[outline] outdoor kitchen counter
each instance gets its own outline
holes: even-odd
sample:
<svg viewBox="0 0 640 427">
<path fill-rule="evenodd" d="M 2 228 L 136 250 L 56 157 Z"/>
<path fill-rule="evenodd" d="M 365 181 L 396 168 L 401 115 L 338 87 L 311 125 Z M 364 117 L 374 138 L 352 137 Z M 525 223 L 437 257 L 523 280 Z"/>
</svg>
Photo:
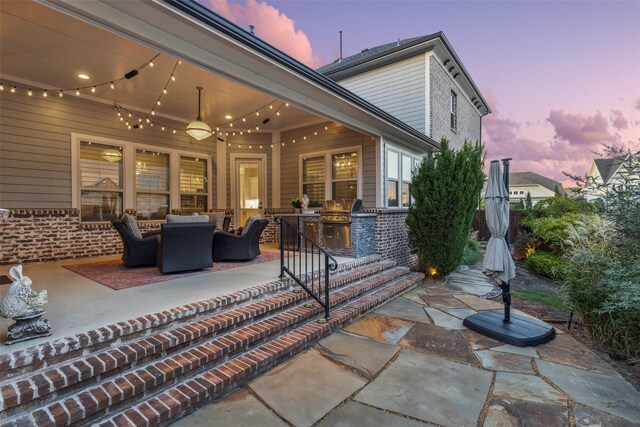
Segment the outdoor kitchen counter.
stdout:
<svg viewBox="0 0 640 427">
<path fill-rule="evenodd" d="M 290 213 L 278 215 L 291 224 L 302 230 L 305 235 L 317 242 L 328 252 L 335 256 L 341 256 L 357 258 L 375 254 L 375 226 L 377 215 L 376 213 L 352 213 L 350 224 L 349 247 L 345 248 L 340 248 L 332 247 L 330 243 L 325 239 L 323 225 L 318 213 Z M 292 242 L 292 240 L 285 235 L 284 242 Z M 285 247 L 292 245 L 285 243 Z"/>
</svg>

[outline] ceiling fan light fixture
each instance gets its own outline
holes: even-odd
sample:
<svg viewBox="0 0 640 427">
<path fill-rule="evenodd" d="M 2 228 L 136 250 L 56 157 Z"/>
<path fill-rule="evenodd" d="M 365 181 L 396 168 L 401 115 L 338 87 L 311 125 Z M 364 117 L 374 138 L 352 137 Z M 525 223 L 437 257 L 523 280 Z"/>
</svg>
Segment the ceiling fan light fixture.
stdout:
<svg viewBox="0 0 640 427">
<path fill-rule="evenodd" d="M 201 113 L 201 93 L 202 87 L 198 86 L 198 114 L 197 118 L 188 125 L 186 129 L 186 133 L 193 138 L 199 141 L 207 138 L 211 136 L 212 134 L 211 128 L 202 120 Z"/>
</svg>

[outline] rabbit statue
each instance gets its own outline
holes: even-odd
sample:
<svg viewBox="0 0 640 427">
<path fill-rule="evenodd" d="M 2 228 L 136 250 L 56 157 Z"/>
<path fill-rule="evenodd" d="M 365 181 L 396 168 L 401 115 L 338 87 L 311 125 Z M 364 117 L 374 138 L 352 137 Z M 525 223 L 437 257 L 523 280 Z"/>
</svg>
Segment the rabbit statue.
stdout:
<svg viewBox="0 0 640 427">
<path fill-rule="evenodd" d="M 48 297 L 46 289 L 37 293 L 31 289 L 32 280 L 22 274 L 22 265 L 17 265 L 10 268 L 9 274 L 14 280 L 7 293 L 0 301 L 0 316 L 7 318 L 12 318 L 35 312 L 42 310 L 42 306 L 48 302 Z"/>
</svg>

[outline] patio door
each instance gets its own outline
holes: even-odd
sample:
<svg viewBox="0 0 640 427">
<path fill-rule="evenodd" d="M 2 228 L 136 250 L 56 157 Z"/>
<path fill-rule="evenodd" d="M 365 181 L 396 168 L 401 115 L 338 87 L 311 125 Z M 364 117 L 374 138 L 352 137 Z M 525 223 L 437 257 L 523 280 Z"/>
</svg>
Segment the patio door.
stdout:
<svg viewBox="0 0 640 427">
<path fill-rule="evenodd" d="M 261 213 L 263 206 L 263 201 L 266 201 L 266 191 L 265 160 L 262 156 L 258 157 L 243 157 L 234 157 L 232 164 L 234 170 L 232 181 L 232 194 L 235 217 L 235 227 L 237 228 L 244 225 L 249 217 Z"/>
</svg>

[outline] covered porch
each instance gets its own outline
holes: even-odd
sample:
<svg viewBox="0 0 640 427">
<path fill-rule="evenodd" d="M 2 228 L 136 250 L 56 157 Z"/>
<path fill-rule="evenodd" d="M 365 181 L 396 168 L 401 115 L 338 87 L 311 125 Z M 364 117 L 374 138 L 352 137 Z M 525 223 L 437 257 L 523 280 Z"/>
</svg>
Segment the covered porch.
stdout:
<svg viewBox="0 0 640 427">
<path fill-rule="evenodd" d="M 311 209 L 318 209 L 325 199 L 361 199 L 366 211 L 387 215 L 377 219 L 382 234 L 409 203 L 410 171 L 422 156 L 438 149 L 431 139 L 331 81 L 200 6 L 177 2 L 178 8 L 166 4 L 82 3 L 64 1 L 46 5 L 23 2 L 2 4 L 2 169 L 1 206 L 10 212 L 2 224 L 5 232 L 1 263 L 40 262 L 120 253 L 122 244 L 109 222 L 126 212 L 135 215 L 143 232 L 159 228 L 167 214 L 223 211 L 232 217 L 231 229 L 243 226 L 248 216 L 259 213 L 271 221 L 260 241 L 275 244 L 279 236 L 273 220 L 279 215 L 293 212 L 291 200 L 309 194 Z M 212 129 L 212 136 L 202 140 L 193 139 L 183 131 L 199 113 Z M 203 87 L 201 108 L 199 112 L 196 87 Z"/>
</svg>

